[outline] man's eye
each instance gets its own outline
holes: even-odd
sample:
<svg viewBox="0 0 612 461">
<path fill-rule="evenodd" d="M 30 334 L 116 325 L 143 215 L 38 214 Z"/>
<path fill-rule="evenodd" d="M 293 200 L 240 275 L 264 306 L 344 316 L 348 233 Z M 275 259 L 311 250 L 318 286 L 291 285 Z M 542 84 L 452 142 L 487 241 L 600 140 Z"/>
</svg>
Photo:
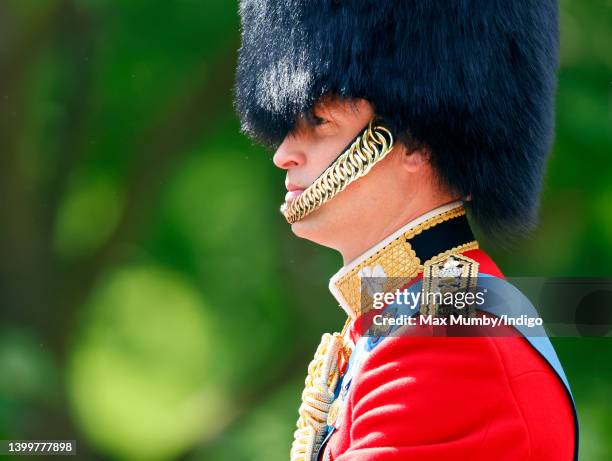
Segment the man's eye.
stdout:
<svg viewBox="0 0 612 461">
<path fill-rule="evenodd" d="M 313 114 L 313 118 L 314 124 L 318 126 L 321 125 L 328 123 L 328 120 L 322 117 L 321 117 L 314 115 Z"/>
</svg>

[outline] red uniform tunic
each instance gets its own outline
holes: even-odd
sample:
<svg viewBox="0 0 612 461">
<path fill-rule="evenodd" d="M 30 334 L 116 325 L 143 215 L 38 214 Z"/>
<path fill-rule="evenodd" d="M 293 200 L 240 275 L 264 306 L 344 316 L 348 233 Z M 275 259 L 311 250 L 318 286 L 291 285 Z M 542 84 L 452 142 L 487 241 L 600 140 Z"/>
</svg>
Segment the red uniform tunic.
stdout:
<svg viewBox="0 0 612 461">
<path fill-rule="evenodd" d="M 417 460 L 421 461 L 456 460 L 569 461 L 573 458 L 575 433 L 572 404 L 563 384 L 544 358 L 522 337 L 441 337 L 405 336 L 384 338 L 367 357 L 353 378 L 343 417 L 322 451 L 321 459 L 343 461 L 372 460 Z M 480 263 L 480 272 L 501 276 L 500 271 L 482 250 L 470 250 L 463 254 Z M 350 333 L 355 343 L 360 335 L 355 327 Z"/>
</svg>

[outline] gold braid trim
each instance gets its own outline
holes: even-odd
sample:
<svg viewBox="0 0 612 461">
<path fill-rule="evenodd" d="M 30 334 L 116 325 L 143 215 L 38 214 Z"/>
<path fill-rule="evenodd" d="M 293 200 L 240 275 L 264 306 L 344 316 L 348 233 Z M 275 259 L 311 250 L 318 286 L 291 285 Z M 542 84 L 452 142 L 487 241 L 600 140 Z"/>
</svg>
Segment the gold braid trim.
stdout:
<svg viewBox="0 0 612 461">
<path fill-rule="evenodd" d="M 306 189 L 295 199 L 288 204 L 282 204 L 281 211 L 290 225 L 303 218 L 330 200 L 354 181 L 366 175 L 376 163 L 383 159 L 392 149 L 394 141 L 391 132 L 381 125 L 372 126 L 372 120 L 368 126 L 358 138 Z"/>
<path fill-rule="evenodd" d="M 465 208 L 463 206 L 459 206 L 441 214 L 432 217 L 423 222 L 406 232 L 404 236 L 407 240 L 411 239 L 417 235 L 428 229 L 451 219 L 462 216 L 466 214 Z"/>
</svg>

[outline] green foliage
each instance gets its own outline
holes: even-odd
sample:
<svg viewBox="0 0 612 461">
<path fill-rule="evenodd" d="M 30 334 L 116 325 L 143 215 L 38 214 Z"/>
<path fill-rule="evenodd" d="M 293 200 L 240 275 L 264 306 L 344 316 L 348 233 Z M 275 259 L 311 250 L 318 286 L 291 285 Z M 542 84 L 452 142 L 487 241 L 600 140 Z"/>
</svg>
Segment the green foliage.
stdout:
<svg viewBox="0 0 612 461">
<path fill-rule="evenodd" d="M 64 201 L 60 206 L 56 220 L 55 241 L 55 249 L 64 259 L 71 259 L 84 256 L 91 253 L 103 242 L 108 239 L 110 235 L 116 227 L 121 211 L 122 203 L 121 194 L 112 180 L 104 177 L 86 177 L 80 179 L 70 192 L 66 194 Z"/>
<path fill-rule="evenodd" d="M 68 390 L 75 418 L 92 442 L 124 459 L 167 459 L 185 449 L 203 433 L 213 428 L 217 415 L 227 404 L 228 398 L 210 368 L 215 358 L 214 349 L 210 347 L 215 341 L 204 302 L 188 281 L 166 269 L 149 266 L 119 268 L 112 272 L 90 298 L 77 340 L 73 344 L 68 367 Z"/>
</svg>

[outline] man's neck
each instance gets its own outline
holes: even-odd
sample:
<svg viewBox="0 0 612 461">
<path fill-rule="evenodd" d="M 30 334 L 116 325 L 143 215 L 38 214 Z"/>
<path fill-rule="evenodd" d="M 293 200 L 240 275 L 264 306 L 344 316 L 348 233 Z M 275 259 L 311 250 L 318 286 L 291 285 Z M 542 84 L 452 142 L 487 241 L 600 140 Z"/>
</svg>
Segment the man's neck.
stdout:
<svg viewBox="0 0 612 461">
<path fill-rule="evenodd" d="M 349 264 L 385 238 L 425 214 L 440 207 L 457 201 L 457 199 L 448 199 L 435 202 L 430 202 L 417 207 L 407 208 L 400 213 L 391 217 L 385 222 L 378 226 L 374 226 L 368 230 L 361 230 L 358 238 L 349 243 L 346 247 L 339 250 L 343 258 L 343 262 L 345 266 Z"/>
</svg>

